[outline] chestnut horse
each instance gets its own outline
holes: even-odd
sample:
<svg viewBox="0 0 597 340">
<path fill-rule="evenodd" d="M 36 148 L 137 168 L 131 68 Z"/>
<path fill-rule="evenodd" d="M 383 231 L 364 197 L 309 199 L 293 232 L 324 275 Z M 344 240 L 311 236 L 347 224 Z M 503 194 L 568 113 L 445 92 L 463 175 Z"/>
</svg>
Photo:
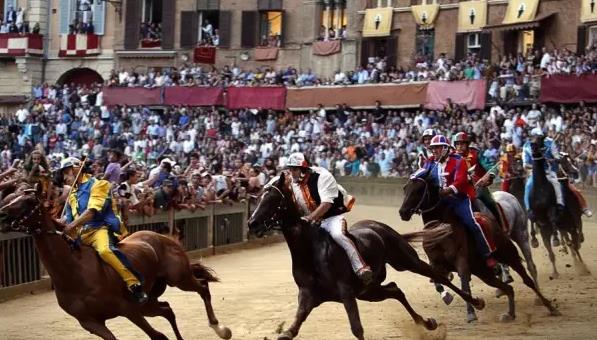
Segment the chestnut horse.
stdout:
<svg viewBox="0 0 597 340">
<path fill-rule="evenodd" d="M 223 339 L 231 339 L 231 332 L 227 327 L 220 325 L 213 311 L 208 283 L 218 281 L 212 270 L 198 263 L 190 264 L 188 257 L 179 244 L 165 236 L 153 232 L 145 231 L 135 232 L 117 245 L 144 279 L 143 287 L 149 296 L 149 301 L 142 305 L 136 304 L 129 296 L 125 283 L 109 265 L 103 262 L 92 248 L 84 246 L 77 250 L 72 250 L 60 231 L 63 225 L 51 218 L 45 210 L 36 190 L 30 188 L 0 209 L 0 221 L 3 226 L 1 232 L 15 231 L 27 233 L 33 236 L 37 250 L 45 267 L 52 279 L 58 303 L 63 310 L 77 319 L 84 329 L 106 340 L 116 340 L 115 335 L 105 326 L 105 321 L 120 316 L 126 317 L 145 332 L 152 339 L 168 339 L 165 335 L 154 329 L 144 317 L 162 316 L 167 319 L 171 325 L 178 340 L 182 339 L 176 323 L 175 315 L 167 302 L 157 300 L 164 292 L 167 285 L 177 287 L 182 290 L 199 293 L 204 302 L 210 326 Z"/>
</svg>

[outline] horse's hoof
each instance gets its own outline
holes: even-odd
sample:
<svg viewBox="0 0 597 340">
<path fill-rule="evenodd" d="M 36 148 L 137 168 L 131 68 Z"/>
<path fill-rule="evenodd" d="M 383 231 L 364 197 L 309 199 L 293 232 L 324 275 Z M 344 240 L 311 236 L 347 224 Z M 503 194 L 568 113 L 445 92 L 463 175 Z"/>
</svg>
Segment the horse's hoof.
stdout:
<svg viewBox="0 0 597 340">
<path fill-rule="evenodd" d="M 470 323 L 471 323 L 478 320 L 478 319 L 475 313 L 468 313 L 467 316 L 467 322 Z"/>
<path fill-rule="evenodd" d="M 560 246 L 561 244 L 561 243 L 559 239 L 560 238 L 555 237 L 553 239 L 552 237 L 551 243 L 552 247 L 554 247 L 555 248 Z"/>
<path fill-rule="evenodd" d="M 537 248 L 539 247 L 539 243 L 537 239 L 535 238 L 534 237 L 531 241 L 531 247 L 533 248 Z"/>
<path fill-rule="evenodd" d="M 438 325 L 436 320 L 432 318 L 429 318 L 425 323 L 425 327 L 426 329 L 431 331 L 437 329 Z"/>
<path fill-rule="evenodd" d="M 209 325 L 221 339 L 225 339 L 226 340 L 231 339 L 232 335 L 232 333 L 230 329 L 228 327 L 217 324 L 213 325 Z"/>
<path fill-rule="evenodd" d="M 557 279 L 559 279 L 560 276 L 558 272 L 555 272 L 551 274 L 549 278 L 552 280 Z"/>
<path fill-rule="evenodd" d="M 475 298 L 473 302 L 474 302 L 473 305 L 477 310 L 483 310 L 485 307 L 485 303 L 484 299 L 480 298 Z"/>
<path fill-rule="evenodd" d="M 454 296 L 450 293 L 446 291 L 443 291 L 441 295 L 443 301 L 446 305 L 450 305 L 452 302 L 454 298 Z"/>
<path fill-rule="evenodd" d="M 288 331 L 284 331 L 278 336 L 277 340 L 292 340 L 294 338 L 292 334 Z"/>
<path fill-rule="evenodd" d="M 510 322 L 514 320 L 515 318 L 515 317 L 508 313 L 505 313 L 500 316 L 500 321 L 503 322 Z"/>
<path fill-rule="evenodd" d="M 562 315 L 560 311 L 558 309 L 554 308 L 553 307 L 550 311 L 550 316 L 560 316 Z"/>
<path fill-rule="evenodd" d="M 506 295 L 501 289 L 497 288 L 495 292 L 495 297 L 498 298 L 502 297 L 502 296 Z"/>
<path fill-rule="evenodd" d="M 535 306 L 543 306 L 544 304 L 542 300 L 540 298 L 536 297 L 534 301 Z"/>
</svg>

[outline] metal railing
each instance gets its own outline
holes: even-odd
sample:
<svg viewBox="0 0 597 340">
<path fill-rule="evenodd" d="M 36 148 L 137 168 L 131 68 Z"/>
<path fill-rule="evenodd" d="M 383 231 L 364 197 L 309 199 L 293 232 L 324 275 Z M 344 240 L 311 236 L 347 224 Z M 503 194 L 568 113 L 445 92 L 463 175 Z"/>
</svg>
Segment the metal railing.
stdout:
<svg viewBox="0 0 597 340">
<path fill-rule="evenodd" d="M 247 241 L 247 235 L 248 203 L 236 203 L 232 205 L 216 204 L 208 205 L 205 210 L 197 210 L 193 212 L 185 210 L 174 212 L 174 224 L 180 232 L 181 242 L 185 250 L 189 251 L 212 248 L 219 246 Z M 32 237 L 21 233 L 0 234 L 0 289 L 39 280 L 43 277 L 44 271 Z M 148 230 L 160 233 L 169 233 L 168 212 L 163 212 L 150 217 L 134 215 L 130 217 L 128 228 L 131 233 L 142 230 Z"/>
</svg>

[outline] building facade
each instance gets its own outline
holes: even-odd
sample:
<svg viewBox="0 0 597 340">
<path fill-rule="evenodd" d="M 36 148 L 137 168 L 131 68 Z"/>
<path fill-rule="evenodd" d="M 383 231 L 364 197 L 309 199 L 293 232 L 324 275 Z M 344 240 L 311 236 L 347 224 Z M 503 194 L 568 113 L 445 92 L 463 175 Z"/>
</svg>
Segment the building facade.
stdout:
<svg viewBox="0 0 597 340">
<path fill-rule="evenodd" d="M 21 7 L 21 22 L 28 23 L 30 33 L 0 33 L 0 107 L 7 109 L 23 102 L 37 83 L 61 83 L 105 81 L 112 70 L 124 69 L 143 72 L 150 68 L 179 67 L 193 63 L 201 51 L 197 47 L 207 41 L 218 44 L 208 59 L 217 67 L 234 64 L 246 69 L 262 66 L 278 69 L 293 66 L 300 70 L 310 69 L 320 76 L 331 76 L 335 70 L 351 70 L 370 61 L 375 57 L 386 57 L 389 65 L 410 66 L 416 58 L 426 57 L 432 59 L 444 53 L 451 58 L 461 59 L 468 52 L 476 52 L 485 59 L 496 62 L 504 55 L 523 52 L 530 48 L 566 48 L 581 53 L 597 39 L 597 9 L 593 0 L 475 0 L 469 1 L 447 0 L 0 0 L 4 26 Z M 330 53 L 320 53 L 320 40 L 333 40 L 335 45 Z M 36 24 L 39 32 L 33 33 Z"/>
</svg>

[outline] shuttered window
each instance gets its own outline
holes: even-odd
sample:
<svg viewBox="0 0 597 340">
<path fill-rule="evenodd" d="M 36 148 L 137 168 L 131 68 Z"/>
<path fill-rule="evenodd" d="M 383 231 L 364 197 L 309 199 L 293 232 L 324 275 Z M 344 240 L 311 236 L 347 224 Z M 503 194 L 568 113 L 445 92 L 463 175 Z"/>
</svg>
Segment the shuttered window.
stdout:
<svg viewBox="0 0 597 340">
<path fill-rule="evenodd" d="M 228 48 L 230 47 L 231 34 L 231 17 L 232 13 L 229 11 L 220 11 L 219 14 L 219 47 Z"/>
<path fill-rule="evenodd" d="M 197 10 L 203 11 L 208 10 L 219 10 L 220 6 L 220 0 L 197 0 Z"/>
<path fill-rule="evenodd" d="M 69 0 L 60 0 L 59 6 L 60 26 L 60 34 L 68 34 L 69 32 L 69 26 L 71 22 L 72 13 L 71 8 L 71 1 Z"/>
<path fill-rule="evenodd" d="M 242 11 L 242 22 L 241 43 L 241 47 L 247 48 L 251 48 L 256 46 L 258 28 L 258 24 L 259 12 L 253 11 Z"/>
<path fill-rule="evenodd" d="M 465 40 L 468 34 L 464 33 L 457 33 L 455 37 L 455 45 L 454 58 L 455 62 L 459 62 L 463 60 L 464 59 L 465 45 Z"/>
<path fill-rule="evenodd" d="M 162 3 L 163 12 L 162 13 L 162 44 L 161 42 L 162 49 L 169 50 L 174 49 L 175 19 L 176 12 L 175 11 L 175 0 L 164 0 Z"/>
<path fill-rule="evenodd" d="M 481 48 L 480 55 L 481 59 L 485 59 L 489 61 L 491 61 L 492 55 L 492 33 L 490 32 L 484 32 L 480 33 L 480 40 Z"/>
<path fill-rule="evenodd" d="M 195 47 L 197 43 L 198 21 L 198 13 L 195 11 L 181 11 L 180 30 L 180 48 L 191 48 Z"/>
<path fill-rule="evenodd" d="M 580 55 L 584 55 L 586 50 L 587 42 L 587 27 L 584 25 L 580 25 L 577 29 L 577 54 Z"/>
<path fill-rule="evenodd" d="M 106 3 L 103 1 L 95 1 L 92 8 L 93 12 L 93 17 L 94 33 L 97 35 L 105 35 L 105 23 Z"/>
<path fill-rule="evenodd" d="M 125 25 L 124 48 L 127 50 L 136 50 L 139 46 L 140 31 L 141 13 L 141 0 L 127 0 L 125 3 Z"/>
</svg>

